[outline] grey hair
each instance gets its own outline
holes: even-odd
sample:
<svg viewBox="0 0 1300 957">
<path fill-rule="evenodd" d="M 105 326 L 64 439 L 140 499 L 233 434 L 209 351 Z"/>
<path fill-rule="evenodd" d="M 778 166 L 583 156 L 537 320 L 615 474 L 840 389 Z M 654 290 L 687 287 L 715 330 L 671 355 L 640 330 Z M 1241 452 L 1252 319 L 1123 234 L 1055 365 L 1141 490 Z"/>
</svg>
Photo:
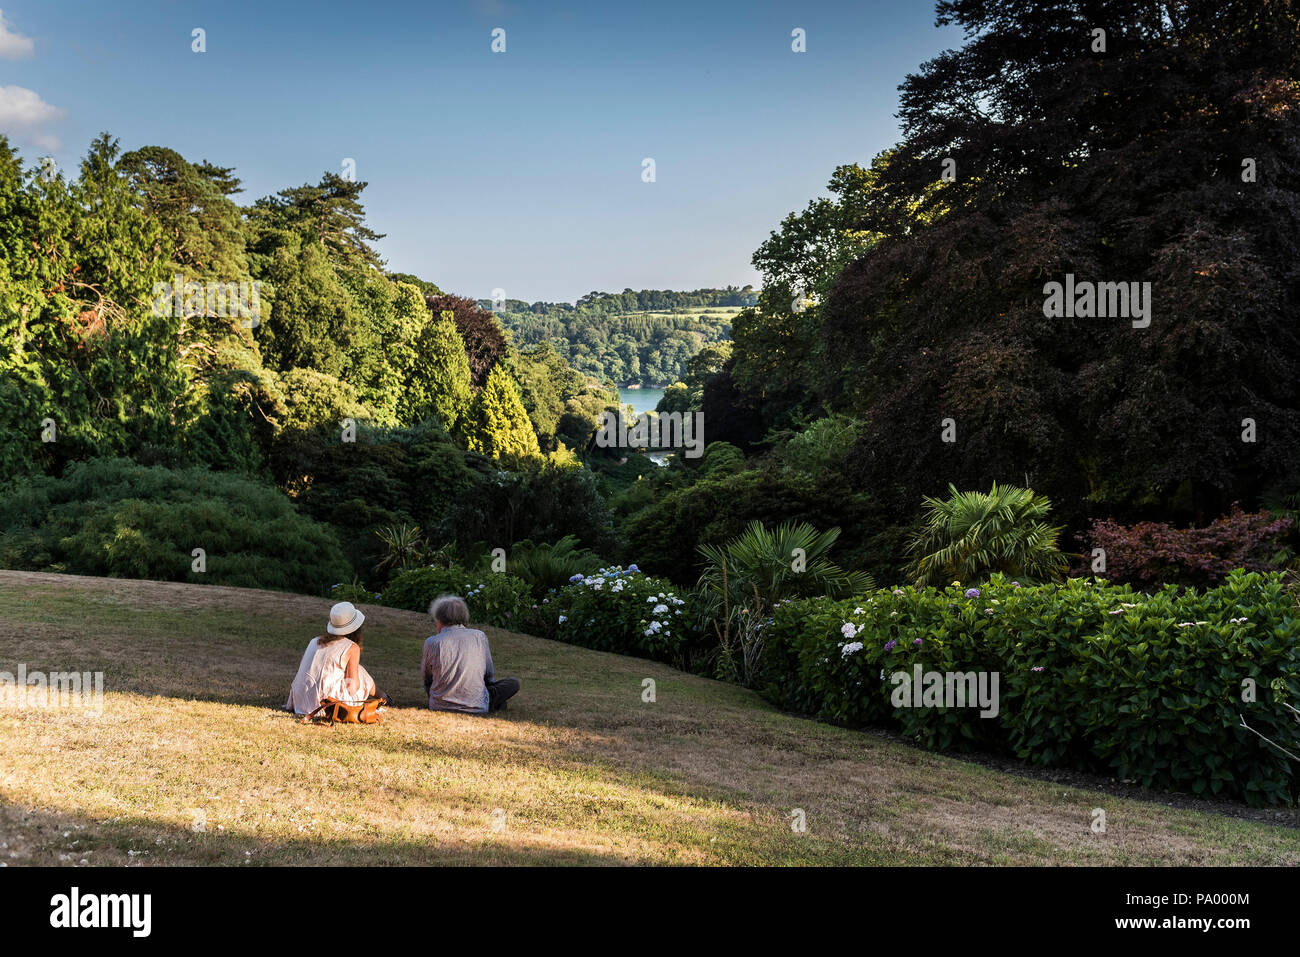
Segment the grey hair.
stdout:
<svg viewBox="0 0 1300 957">
<path fill-rule="evenodd" d="M 459 625 L 463 626 L 469 624 L 469 611 L 466 603 L 460 596 L 445 594 L 435 599 L 430 605 L 429 612 L 434 619 L 445 626 Z"/>
</svg>

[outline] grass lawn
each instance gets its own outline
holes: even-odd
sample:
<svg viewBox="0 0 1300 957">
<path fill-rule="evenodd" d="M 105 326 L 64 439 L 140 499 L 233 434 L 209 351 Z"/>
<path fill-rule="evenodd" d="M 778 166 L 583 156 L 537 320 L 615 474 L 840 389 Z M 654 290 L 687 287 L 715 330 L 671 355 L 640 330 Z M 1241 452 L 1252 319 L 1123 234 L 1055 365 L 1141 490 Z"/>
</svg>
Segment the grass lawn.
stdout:
<svg viewBox="0 0 1300 957">
<path fill-rule="evenodd" d="M 299 864 L 383 862 L 410 864 L 1300 864 L 1300 830 L 1120 797 L 1012 775 L 857 732 L 784 715 L 744 689 L 687 675 L 661 665 L 488 628 L 499 674 L 520 676 L 524 688 L 505 714 L 484 719 L 422 710 L 419 653 L 430 627 L 424 615 L 369 606 L 364 663 L 396 702 L 382 726 L 305 727 L 279 710 L 305 644 L 325 623 L 329 600 L 251 590 L 0 571 L 0 670 L 103 671 L 106 691 L 103 712 L 0 706 L 0 864 Z M 1106 833 L 1092 833 L 1090 811 L 1106 810 Z M 656 682 L 656 702 L 641 700 L 646 677 Z M 791 829 L 795 808 L 806 815 L 806 832 Z"/>
</svg>

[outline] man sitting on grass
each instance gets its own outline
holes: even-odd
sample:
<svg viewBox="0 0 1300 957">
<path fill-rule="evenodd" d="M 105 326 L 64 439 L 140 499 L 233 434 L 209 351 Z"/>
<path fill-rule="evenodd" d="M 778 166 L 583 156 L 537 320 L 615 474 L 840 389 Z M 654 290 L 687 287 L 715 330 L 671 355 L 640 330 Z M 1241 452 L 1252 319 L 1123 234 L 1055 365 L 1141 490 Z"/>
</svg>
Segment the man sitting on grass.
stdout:
<svg viewBox="0 0 1300 957">
<path fill-rule="evenodd" d="M 431 604 L 430 611 L 435 623 L 435 634 L 426 639 L 423 649 L 422 672 L 431 710 L 452 711 L 479 714 L 505 709 L 507 700 L 520 690 L 520 681 L 514 678 L 495 680 L 493 663 L 487 638 L 483 632 L 468 628 L 469 614 L 465 601 L 457 596 L 443 595 Z"/>
</svg>

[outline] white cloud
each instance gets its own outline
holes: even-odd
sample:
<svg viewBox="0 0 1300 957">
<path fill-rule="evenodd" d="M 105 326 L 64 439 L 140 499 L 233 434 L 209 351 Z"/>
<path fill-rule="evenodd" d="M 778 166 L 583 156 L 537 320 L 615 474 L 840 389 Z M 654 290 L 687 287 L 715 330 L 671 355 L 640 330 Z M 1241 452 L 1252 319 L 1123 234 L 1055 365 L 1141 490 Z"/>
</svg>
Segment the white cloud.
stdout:
<svg viewBox="0 0 1300 957">
<path fill-rule="evenodd" d="M 31 56 L 34 52 L 34 43 L 32 39 L 13 31 L 4 19 L 3 10 L 0 10 L 0 59 L 19 59 Z"/>
<path fill-rule="evenodd" d="M 0 132 L 7 133 L 18 139 L 26 139 L 45 149 L 58 150 L 59 140 L 44 129 L 49 124 L 63 118 L 65 111 L 44 102 L 36 92 L 17 86 L 0 86 Z"/>
</svg>

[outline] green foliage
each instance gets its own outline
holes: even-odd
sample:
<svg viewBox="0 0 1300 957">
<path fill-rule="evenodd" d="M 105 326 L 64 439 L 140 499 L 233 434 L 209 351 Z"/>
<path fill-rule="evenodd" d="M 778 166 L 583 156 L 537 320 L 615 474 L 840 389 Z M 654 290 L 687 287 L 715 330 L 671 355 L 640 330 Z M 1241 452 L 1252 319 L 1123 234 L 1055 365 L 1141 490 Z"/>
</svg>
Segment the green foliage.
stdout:
<svg viewBox="0 0 1300 957">
<path fill-rule="evenodd" d="M 601 559 L 595 553 L 579 547 L 577 537 L 567 535 L 554 543 L 544 543 L 536 544 L 528 540 L 516 543 L 509 549 L 508 566 L 511 573 L 527 582 L 535 599 L 541 599 L 550 589 L 559 589 L 568 583 L 573 576 L 594 573 L 601 565 Z"/>
<path fill-rule="evenodd" d="M 564 444 L 571 448 L 580 448 L 586 445 L 598 422 L 600 411 L 617 406 L 617 392 L 572 369 L 548 341 L 537 346 L 523 350 L 513 357 L 514 369 L 522 400 L 543 451 L 551 451 Z"/>
<path fill-rule="evenodd" d="M 285 412 L 280 422 L 280 432 L 305 432 L 320 428 L 327 429 L 337 435 L 341 435 L 344 418 L 369 419 L 369 410 L 361 404 L 354 389 L 349 385 L 329 375 L 310 369 L 294 368 L 279 376 Z"/>
<path fill-rule="evenodd" d="M 441 526 L 444 538 L 462 543 L 485 542 L 497 547 L 524 540 L 555 543 L 572 534 L 582 546 L 599 554 L 613 554 L 617 547 L 612 517 L 598 491 L 595 476 L 585 468 L 564 466 L 535 458 L 513 462 L 510 470 L 490 469 L 470 487 L 455 497 Z"/>
<path fill-rule="evenodd" d="M 403 571 L 395 576 L 385 587 L 377 600 L 384 605 L 409 611 L 428 612 L 432 601 L 441 595 L 450 594 L 464 595 L 468 588 L 470 573 L 462 566 L 440 567 L 427 566 Z"/>
<path fill-rule="evenodd" d="M 141 466 L 127 461 L 99 459 L 73 465 L 62 478 L 38 477 L 11 480 L 0 500 L 0 562 L 4 567 L 288 590 L 319 594 L 349 574 L 336 538 L 329 529 L 297 513 L 288 499 L 273 488 L 242 477 L 195 468 L 180 470 Z M 206 571 L 193 570 L 194 548 L 206 552 Z"/>
<path fill-rule="evenodd" d="M 825 297 L 842 269 L 880 238 L 880 234 L 865 224 L 870 210 L 886 201 L 878 183 L 893 154 L 886 152 L 876 156 L 867 170 L 853 164 L 837 167 L 827 185 L 832 197 L 812 200 L 804 211 L 789 214 L 754 254 L 753 263 L 763 276 L 762 291 L 755 305 L 737 315 L 734 328 L 735 379 L 743 389 L 806 392 L 809 384 L 821 382 L 825 376 L 817 331 L 822 320 L 818 303 Z"/>
<path fill-rule="evenodd" d="M 307 368 L 335 377 L 346 376 L 366 360 L 377 344 L 350 291 L 322 246 L 291 234 L 268 254 L 265 270 L 259 274 L 273 289 L 272 317 L 258 326 L 255 333 L 262 355 L 273 368 L 284 371 L 294 368 Z"/>
<path fill-rule="evenodd" d="M 5 139 L 0 136 L 0 338 L 7 346 L 0 354 L 0 425 L 7 434 L 0 460 L 15 471 L 62 467 L 66 462 L 97 454 L 134 454 L 175 446 L 177 439 L 176 407 L 182 404 L 187 385 L 179 348 L 180 318 L 151 308 L 155 283 L 166 282 L 171 248 L 158 223 L 146 213 L 119 163 L 117 143 L 105 134 L 94 140 L 74 180 L 28 175 Z M 58 441 L 41 442 L 46 418 L 54 423 Z"/>
<path fill-rule="evenodd" d="M 815 421 L 804 428 L 781 434 L 780 459 L 786 467 L 811 476 L 817 476 L 828 473 L 843 473 L 847 456 L 856 440 L 861 423 L 849 416 L 838 414 L 832 414 Z"/>
<path fill-rule="evenodd" d="M 379 601 L 380 594 L 372 591 L 363 585 L 354 577 L 351 582 L 337 583 L 330 588 L 328 597 L 335 602 L 349 601 L 355 604 L 372 603 Z"/>
<path fill-rule="evenodd" d="M 456 565 L 447 568 L 424 567 L 406 570 L 392 580 L 377 599 L 383 605 L 413 611 L 428 612 L 433 599 L 445 594 L 455 594 L 465 599 L 470 611 L 471 621 L 501 627 L 516 627 L 522 609 L 527 608 L 531 601 L 528 583 L 513 575 L 480 571 Z"/>
<path fill-rule="evenodd" d="M 384 549 L 383 558 L 375 565 L 375 570 L 404 570 L 426 561 L 429 549 L 427 540 L 419 525 L 403 524 L 396 524 L 383 527 L 377 530 L 376 535 Z"/>
<path fill-rule="evenodd" d="M 724 602 L 739 605 L 755 593 L 761 603 L 759 611 L 767 614 L 777 602 L 820 595 L 839 599 L 874 587 L 871 576 L 863 572 L 843 570 L 828 557 L 841 532 L 838 527 L 820 531 L 806 523 L 783 523 L 772 529 L 755 520 L 741 534 L 719 546 L 704 544 L 698 550 L 707 563 L 699 583 L 714 599 L 715 608 L 720 608 Z"/>
<path fill-rule="evenodd" d="M 782 602 L 814 596 L 840 598 L 875 587 L 870 574 L 842 569 L 827 557 L 841 531 L 838 527 L 822 532 L 805 523 L 783 523 L 774 530 L 754 521 L 736 538 L 720 546 L 702 545 L 699 550 L 707 563 L 699 583 L 706 598 L 707 615 L 719 643 L 719 675 L 752 686 L 761 676 L 765 626 L 775 606 Z"/>
<path fill-rule="evenodd" d="M 451 540 L 437 531 L 449 509 L 483 480 L 469 468 L 445 432 L 434 421 L 403 429 L 377 428 L 358 421 L 355 442 L 343 442 L 337 426 L 285 435 L 277 445 L 272 463 L 275 479 L 289 490 L 305 513 L 336 528 L 355 573 L 368 577 L 385 553 L 377 534 L 383 526 L 409 524 L 434 531 L 435 545 Z"/>
<path fill-rule="evenodd" d="M 415 341 L 408 376 L 409 383 L 401 410 L 405 421 L 421 421 L 434 416 L 449 433 L 455 434 L 466 418 L 471 404 L 471 376 L 464 343 L 457 329 L 453 313 L 446 309 L 435 315 L 429 314 Z M 419 308 L 426 309 L 422 300 Z"/>
<path fill-rule="evenodd" d="M 663 386 L 685 378 L 691 358 L 729 338 L 732 309 L 753 303 L 755 295 L 749 286 L 743 289 L 701 290 L 690 292 L 627 289 L 621 294 L 590 293 L 575 304 L 506 300 L 499 314 L 504 324 L 525 347 L 549 342 L 578 372 L 609 382 Z"/>
<path fill-rule="evenodd" d="M 470 610 L 471 620 L 485 623 L 502 628 L 518 628 L 524 611 L 529 608 L 532 599 L 529 584 L 516 576 L 509 574 L 488 572 L 471 576 L 464 595 Z"/>
<path fill-rule="evenodd" d="M 678 382 L 666 387 L 655 409 L 656 413 L 680 413 L 684 414 L 691 411 L 691 393 L 685 383 Z"/>
<path fill-rule="evenodd" d="M 1294 803 L 1297 781 L 1286 757 L 1241 726 L 1242 721 L 1275 740 L 1285 740 L 1291 728 L 1285 705 L 1300 695 L 1300 626 L 1278 574 L 1235 573 L 1220 587 L 1201 593 L 1168 588 L 1150 597 L 1101 581 L 1073 579 L 1063 583 L 1024 588 L 998 574 L 980 589 L 885 589 L 847 601 L 815 599 L 779 605 L 769 630 L 764 660 L 768 695 L 782 705 L 837 723 L 892 725 L 925 747 L 992 750 L 1047 766 L 1077 768 L 1161 788 L 1242 799 L 1253 805 Z M 984 672 L 999 675 L 997 716 L 981 717 L 979 707 L 895 707 L 896 674 L 912 675 L 917 664 L 925 672 Z M 1259 700 L 1242 692 L 1249 682 Z"/>
<path fill-rule="evenodd" d="M 718 545 L 741 534 L 753 520 L 772 526 L 784 522 L 805 522 L 822 529 L 837 526 L 844 530 L 836 552 L 857 550 L 866 535 L 870 512 L 870 499 L 847 488 L 842 479 L 818 481 L 762 467 L 718 479 L 706 478 L 691 486 L 668 491 L 626 522 L 627 551 L 650 573 L 664 575 L 682 584 L 693 582 L 700 572 L 699 544 Z"/>
<path fill-rule="evenodd" d="M 467 449 L 497 460 L 507 456 L 525 456 L 539 454 L 537 439 L 520 397 L 518 388 L 503 367 L 498 365 L 491 370 L 482 389 L 475 395 L 468 414 L 464 432 Z"/>
<path fill-rule="evenodd" d="M 689 592 L 682 598 L 667 581 L 643 575 L 634 564 L 625 569 L 618 565 L 600 569 L 593 574 L 580 577 L 526 609 L 520 620 L 525 630 L 534 634 L 590 648 L 663 661 L 680 666 L 689 663 L 692 650 L 698 650 L 701 634 L 698 625 L 700 610 L 697 600 Z"/>
<path fill-rule="evenodd" d="M 1063 577 L 1069 558 L 1056 547 L 1062 527 L 1053 527 L 1044 522 L 1052 503 L 1028 489 L 998 485 L 995 481 L 990 492 L 959 492 L 951 484 L 949 499 L 925 498 L 925 526 L 908 550 L 917 556 L 910 570 L 918 585 L 935 584 L 953 579 L 976 584 L 995 572 L 1036 581 Z"/>
<path fill-rule="evenodd" d="M 700 469 L 705 478 L 719 478 L 737 473 L 744 469 L 745 461 L 744 454 L 732 444 L 722 441 L 716 441 L 708 444 L 701 459 Z"/>
</svg>

